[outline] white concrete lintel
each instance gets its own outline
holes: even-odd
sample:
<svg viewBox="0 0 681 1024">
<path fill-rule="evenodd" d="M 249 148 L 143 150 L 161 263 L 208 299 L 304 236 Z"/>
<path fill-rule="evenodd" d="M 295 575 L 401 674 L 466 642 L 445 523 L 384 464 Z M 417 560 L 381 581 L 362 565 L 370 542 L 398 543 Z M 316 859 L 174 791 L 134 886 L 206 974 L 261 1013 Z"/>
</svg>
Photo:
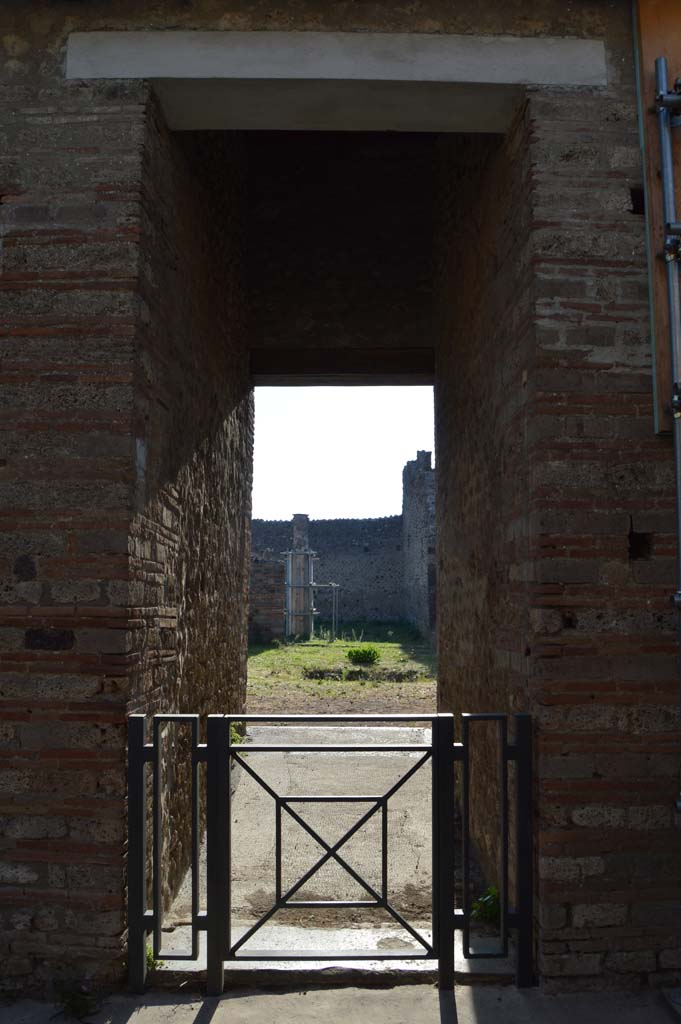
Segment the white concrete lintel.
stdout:
<svg viewBox="0 0 681 1024">
<path fill-rule="evenodd" d="M 73 33 L 68 40 L 66 73 L 68 79 L 146 79 L 152 81 L 169 126 L 172 130 L 285 130 L 506 132 L 525 86 L 603 87 L 607 80 L 604 45 L 601 41 L 576 39 L 369 33 L 169 31 Z"/>
<path fill-rule="evenodd" d="M 604 44 L 599 40 L 562 37 L 474 36 L 397 33 L 166 31 L 108 31 L 73 33 L 68 40 L 66 77 L 70 79 L 223 79 L 436 82 L 516 86 L 535 85 L 601 87 L 607 80 Z"/>
</svg>

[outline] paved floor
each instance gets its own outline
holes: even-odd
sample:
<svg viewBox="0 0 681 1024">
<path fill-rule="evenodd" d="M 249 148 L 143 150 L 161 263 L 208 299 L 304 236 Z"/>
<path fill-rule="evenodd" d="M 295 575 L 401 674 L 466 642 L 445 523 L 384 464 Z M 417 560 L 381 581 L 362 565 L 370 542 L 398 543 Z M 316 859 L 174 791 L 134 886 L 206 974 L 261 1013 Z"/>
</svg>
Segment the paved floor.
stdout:
<svg viewBox="0 0 681 1024">
<path fill-rule="evenodd" d="M 547 997 L 534 990 L 521 992 L 509 987 L 459 987 L 455 996 L 441 996 L 435 987 L 418 985 L 388 989 L 343 988 L 271 992 L 253 991 L 237 992 L 218 999 L 201 999 L 190 995 L 180 996 L 162 993 L 151 993 L 143 997 L 115 996 L 108 1000 L 100 1012 L 89 1019 L 95 1024 L 275 1024 L 447 1024 L 576 1024 L 671 1024 L 677 1017 L 668 1009 L 662 996 L 656 993 L 586 995 L 562 997 Z M 21 1002 L 0 1009 L 1 1024 L 49 1024 L 56 1008 L 48 1004 Z"/>
</svg>

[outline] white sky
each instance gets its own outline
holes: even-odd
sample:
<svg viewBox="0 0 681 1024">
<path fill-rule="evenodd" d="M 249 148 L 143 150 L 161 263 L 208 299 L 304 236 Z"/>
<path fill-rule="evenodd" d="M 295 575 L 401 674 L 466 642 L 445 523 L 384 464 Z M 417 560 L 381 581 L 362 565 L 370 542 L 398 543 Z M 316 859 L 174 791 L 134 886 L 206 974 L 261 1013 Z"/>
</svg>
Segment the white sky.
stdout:
<svg viewBox="0 0 681 1024">
<path fill-rule="evenodd" d="M 289 519 L 295 513 L 306 513 L 313 519 L 382 517 L 401 513 L 403 465 L 416 457 L 417 450 L 428 450 L 434 453 L 434 419 L 432 386 L 381 386 L 327 387 L 259 387 L 255 389 L 255 448 L 253 502 L 253 519 Z"/>
</svg>

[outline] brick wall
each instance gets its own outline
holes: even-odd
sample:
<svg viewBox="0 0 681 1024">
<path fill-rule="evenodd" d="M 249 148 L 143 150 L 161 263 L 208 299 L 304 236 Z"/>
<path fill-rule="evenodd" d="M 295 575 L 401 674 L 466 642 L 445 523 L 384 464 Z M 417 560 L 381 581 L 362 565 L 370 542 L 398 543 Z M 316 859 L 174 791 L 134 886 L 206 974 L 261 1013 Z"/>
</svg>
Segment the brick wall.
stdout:
<svg viewBox="0 0 681 1024">
<path fill-rule="evenodd" d="M 256 558 L 251 560 L 250 571 L 249 594 L 249 641 L 253 643 L 268 642 L 283 635 L 284 627 L 285 585 L 285 564 L 281 561 L 267 561 Z"/>
<path fill-rule="evenodd" d="M 678 668 L 670 596 L 674 585 L 673 486 L 670 441 L 654 437 L 643 222 L 632 210 L 630 190 L 640 183 L 632 66 L 616 62 L 610 96 L 531 94 L 510 136 L 501 143 L 443 141 L 442 330 L 436 396 L 438 460 L 441 706 L 458 710 L 531 710 L 535 716 L 538 749 L 537 828 L 539 970 L 548 990 L 633 986 L 678 981 L 680 961 L 678 911 L 681 888 L 681 823 L 674 810 L 679 760 Z M 476 841 L 490 879 L 495 879 L 497 848 L 491 828 L 497 800 L 482 768 L 492 755 L 493 737 L 482 729 L 474 765 Z M 629 51 L 629 23 L 613 27 L 611 54 Z"/>
<path fill-rule="evenodd" d="M 439 189 L 438 289 L 440 300 L 440 337 L 435 395 L 436 419 L 438 538 L 438 617 L 439 707 L 457 712 L 524 711 L 530 709 L 526 637 L 529 612 L 525 578 L 529 547 L 527 502 L 528 458 L 526 439 L 530 389 L 527 373 L 532 351 L 532 272 L 530 244 L 531 210 L 528 201 L 531 185 L 527 119 L 523 109 L 505 140 L 471 136 L 442 138 L 439 153 Z M 472 763 L 473 837 L 488 880 L 498 883 L 498 789 L 493 766 L 497 764 L 496 733 L 486 725 L 475 726 Z"/>
<path fill-rule="evenodd" d="M 636 984 L 640 976 L 659 982 L 680 979 L 681 817 L 673 812 L 678 786 L 680 731 L 677 642 L 671 605 L 675 551 L 671 441 L 654 435 L 643 218 L 632 212 L 630 189 L 642 181 L 631 65 L 625 64 L 618 94 L 606 98 L 536 96 L 531 101 L 535 290 L 535 344 L 533 415 L 527 433 L 531 535 L 530 612 L 531 692 L 539 727 L 540 895 L 544 920 L 541 968 L 547 980 L 579 973 L 581 986 Z"/>
<path fill-rule="evenodd" d="M 204 545 L 232 588 L 247 541 L 229 516 L 224 559 L 207 493 L 229 487 L 242 502 L 248 415 L 237 354 L 223 396 L 190 360 L 194 343 L 213 371 L 226 369 L 205 338 L 188 333 L 187 297 L 169 295 L 174 310 L 166 332 L 152 274 L 161 272 L 153 251 L 190 253 L 204 267 L 201 243 L 159 208 L 150 170 L 166 144 L 171 194 L 193 204 L 192 156 L 175 148 L 159 126 L 146 135 L 144 89 L 119 83 L 64 84 L 61 63 L 68 32 L 86 29 L 324 29 L 589 36 L 606 41 L 610 84 L 605 94 L 533 92 L 511 136 L 502 144 L 446 139 L 442 156 L 447 199 L 438 218 L 445 239 L 437 398 L 440 526 L 440 646 L 442 707 L 531 709 L 537 718 L 540 968 L 549 985 L 568 988 L 678 979 L 679 823 L 671 817 L 678 776 L 679 732 L 675 643 L 667 598 L 675 585 L 670 441 L 653 435 L 642 223 L 630 212 L 629 187 L 642 184 L 636 134 L 630 4 L 583 0 L 521 4 L 328 5 L 315 0 L 277 7 L 206 0 L 159 9 L 128 0 L 1 5 L 3 156 L 2 371 L 5 376 L 2 571 L 0 937 L 3 988 L 41 987 L 57 969 L 104 975 L 119 958 L 123 925 L 124 712 L 132 706 L 180 706 L 190 671 L 204 673 L 193 646 L 212 658 L 195 625 L 214 585 L 195 573 Z M 224 485 L 208 455 L 207 438 L 234 459 Z M 218 405 L 192 419 L 201 385 Z M 189 373 L 183 377 L 164 361 L 165 340 Z M 171 280 L 204 288 L 188 266 Z M 478 845 L 491 863 L 494 844 L 478 831 Z"/>
<path fill-rule="evenodd" d="M 60 971 L 102 969 L 119 953 L 124 922 L 123 865 L 125 790 L 125 717 L 129 676 L 128 537 L 133 504 L 134 355 L 138 322 L 139 190 L 144 132 L 144 92 L 123 87 L 103 95 L 86 89 L 69 97 L 45 94 L 38 103 L 23 79 L 9 90 L 9 108 L 3 108 L 3 228 L 1 345 L 3 382 L 2 570 L 0 688 L 0 987 L 11 992 L 27 983 L 38 990 Z"/>
<path fill-rule="evenodd" d="M 243 694 L 244 605 L 251 434 L 250 398 L 233 291 L 215 293 L 214 260 L 229 260 L 230 241 L 215 245 L 223 209 L 212 190 L 214 211 L 199 233 L 194 230 L 206 218 L 207 166 L 230 167 L 229 154 L 172 142 L 143 90 L 118 87 L 56 95 L 52 114 L 40 111 L 25 85 L 13 92 L 16 108 L 5 130 L 9 157 L 3 182 L 2 357 L 5 377 L 2 587 L 0 885 L 0 986 L 41 991 L 58 975 L 120 974 L 124 939 L 125 715 L 128 710 L 219 710 L 239 707 Z M 169 885 L 177 881 L 186 849 L 181 832 L 169 846 Z M 182 793 L 187 771 L 180 760 L 175 792 Z M 194 282 L 191 300 L 177 285 Z M 239 499 L 229 510 L 228 491 Z M 175 291 L 165 275 L 171 266 Z"/>
</svg>

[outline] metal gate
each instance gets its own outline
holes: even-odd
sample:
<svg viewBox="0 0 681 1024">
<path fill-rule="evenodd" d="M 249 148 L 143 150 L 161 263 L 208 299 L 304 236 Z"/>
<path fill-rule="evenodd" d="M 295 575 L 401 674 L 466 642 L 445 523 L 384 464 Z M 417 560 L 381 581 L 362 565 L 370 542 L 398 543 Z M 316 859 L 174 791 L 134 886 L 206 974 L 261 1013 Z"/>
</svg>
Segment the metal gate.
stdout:
<svg viewBox="0 0 681 1024">
<path fill-rule="evenodd" d="M 463 955 L 468 958 L 508 957 L 509 931 L 515 931 L 516 983 L 523 987 L 533 984 L 532 725 L 530 715 L 515 714 L 513 742 L 508 737 L 509 716 L 501 714 L 462 714 L 460 743 L 454 740 L 455 719 L 452 715 L 365 715 L 207 716 L 206 742 L 201 744 L 199 715 L 157 715 L 152 717 L 151 742 L 146 740 L 147 716 L 129 716 L 128 777 L 128 966 L 130 987 L 139 992 L 146 983 L 148 934 L 153 936 L 153 957 L 160 960 L 198 960 L 200 932 L 207 933 L 207 994 L 217 995 L 223 991 L 225 960 L 304 960 L 415 959 L 437 961 L 439 987 L 450 990 L 454 984 L 454 931 L 462 929 Z M 188 953 L 170 953 L 162 948 L 161 793 L 161 728 L 168 723 L 184 723 L 191 731 L 192 811 L 191 948 Z M 470 748 L 471 723 L 495 722 L 499 731 L 500 825 L 500 943 L 496 953 L 471 951 L 470 934 L 472 910 L 470 892 L 471 851 Z M 275 894 L 270 908 L 236 941 L 231 931 L 231 770 L 237 765 L 273 799 L 275 810 Z M 395 952 L 324 951 L 249 953 L 242 947 L 278 910 L 289 908 L 329 908 L 382 909 L 413 937 L 419 949 Z M 388 887 L 388 803 L 411 777 L 421 771 L 430 771 L 432 780 L 432 934 L 421 933 L 391 903 Z M 276 792 L 247 755 L 289 751 L 313 754 L 391 752 L 415 755 L 414 763 L 391 787 L 379 794 L 333 793 L 302 796 Z M 338 727 L 338 744 L 233 744 L 233 723 Z M 323 851 L 321 858 L 291 886 L 282 885 L 282 816 L 293 819 Z M 331 844 L 295 808 L 302 801 L 324 804 L 357 802 L 368 806 L 358 820 Z M 381 884 L 372 885 L 344 858 L 343 847 L 365 823 L 376 816 L 380 823 Z M 314 873 L 331 861 L 343 869 L 363 891 L 363 900 L 310 901 L 295 898 Z M 343 726 L 350 724 L 374 727 L 419 724 L 430 728 L 429 743 L 342 743 Z M 203 764 L 206 775 L 206 909 L 199 907 L 199 769 Z M 514 845 L 516 906 L 509 906 L 509 820 L 508 763 L 515 763 L 515 841 Z M 455 907 L 454 866 L 455 842 L 455 787 L 457 771 L 460 783 L 463 884 L 461 907 Z M 151 908 L 147 908 L 147 819 L 151 820 Z M 151 765 L 151 808 L 147 809 L 147 764 Z"/>
</svg>

